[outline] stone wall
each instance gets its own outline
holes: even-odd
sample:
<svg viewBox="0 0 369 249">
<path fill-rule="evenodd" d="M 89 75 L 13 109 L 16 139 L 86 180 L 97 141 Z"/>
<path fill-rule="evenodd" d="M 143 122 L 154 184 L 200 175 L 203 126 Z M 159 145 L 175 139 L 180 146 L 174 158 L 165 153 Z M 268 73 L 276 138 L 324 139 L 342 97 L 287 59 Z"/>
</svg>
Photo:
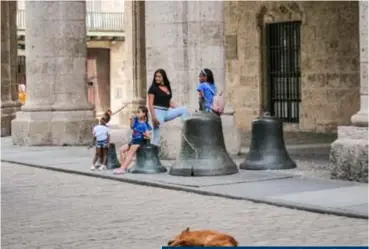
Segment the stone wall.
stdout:
<svg viewBox="0 0 369 249">
<path fill-rule="evenodd" d="M 350 118 L 359 108 L 359 61 L 358 2 L 298 2 L 226 1 L 225 6 L 227 57 L 226 67 L 227 95 L 228 99 L 235 106 L 237 127 L 246 130 L 251 130 L 251 121 L 263 111 L 264 82 L 263 57 L 262 21 L 266 18 L 270 21 L 278 22 L 292 20 L 301 20 L 301 92 L 300 123 L 295 125 L 285 124 L 285 130 L 292 131 L 315 132 L 335 132 L 338 125 L 350 124 Z M 263 20 L 263 12 L 266 16 Z"/>
</svg>

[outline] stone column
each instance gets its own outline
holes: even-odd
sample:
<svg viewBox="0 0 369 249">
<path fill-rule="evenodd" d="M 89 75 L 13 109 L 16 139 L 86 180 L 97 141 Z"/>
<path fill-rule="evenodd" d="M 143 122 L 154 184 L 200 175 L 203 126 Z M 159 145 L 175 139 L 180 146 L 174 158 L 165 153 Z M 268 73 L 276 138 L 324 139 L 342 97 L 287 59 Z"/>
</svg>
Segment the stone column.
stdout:
<svg viewBox="0 0 369 249">
<path fill-rule="evenodd" d="M 353 125 L 361 127 L 368 127 L 368 1 L 359 1 L 359 25 L 360 29 L 359 33 L 360 39 L 360 79 L 361 77 L 360 84 L 360 111 L 351 117 L 351 121 Z"/>
<path fill-rule="evenodd" d="M 352 126 L 342 126 L 338 127 L 338 139 L 332 143 L 331 148 L 330 159 L 331 177 L 337 179 L 349 180 L 363 182 L 368 182 L 368 1 L 359 1 L 359 23 L 360 45 L 360 91 L 361 95 L 360 102 L 360 108 L 359 112 L 352 116 L 351 120 Z"/>
<path fill-rule="evenodd" d="M 215 81 L 219 90 L 225 90 L 225 42 L 224 1 L 172 1 L 168 2 L 146 1 L 146 39 L 148 78 L 147 88 L 150 86 L 153 76 L 154 71 L 158 68 L 162 68 L 166 70 L 173 89 L 173 101 L 179 105 L 185 105 L 192 111 L 198 109 L 198 93 L 196 90 L 198 83 L 198 76 L 202 68 L 209 68 L 214 74 Z M 180 137 L 182 126 L 179 119 L 165 124 L 165 132 L 162 138 L 162 157 L 167 158 L 175 158 L 179 152 L 180 146 Z M 228 109 L 229 115 L 222 116 L 223 131 L 226 142 L 227 150 L 232 153 L 238 153 L 240 148 L 237 133 L 234 128 L 233 111 Z"/>
<path fill-rule="evenodd" d="M 127 104 L 126 108 L 122 110 L 121 117 L 122 125 L 129 126 L 129 118 L 132 112 L 136 111 L 139 105 L 146 105 L 146 61 L 145 38 L 145 1 L 125 1 L 124 6 L 125 9 L 124 14 L 124 19 L 125 41 L 123 69 L 123 96 L 122 105 Z"/>
<path fill-rule="evenodd" d="M 171 87 L 173 92 L 173 100 L 176 104 L 189 106 L 190 102 L 190 95 L 194 95 L 191 91 L 197 81 L 193 82 L 194 78 L 189 73 L 191 55 L 189 49 L 189 24 L 187 20 L 188 16 L 188 1 L 146 1 L 145 4 L 146 11 L 145 15 L 146 19 L 146 53 L 147 81 L 146 90 L 151 86 L 154 72 L 159 68 L 164 68 L 171 83 Z"/>
<path fill-rule="evenodd" d="M 26 62 L 27 88 L 28 98 L 26 104 L 22 107 L 22 111 L 17 113 L 16 119 L 12 121 L 12 133 L 13 143 L 21 145 L 81 145 L 90 143 L 92 139 L 92 128 L 96 121 L 94 116 L 93 107 L 87 100 L 86 43 L 86 10 L 85 1 L 27 1 L 25 10 L 26 26 Z"/>
<path fill-rule="evenodd" d="M 17 71 L 17 28 L 16 21 L 17 1 L 1 1 L 0 9 L 1 7 L 1 136 L 11 136 L 11 122 L 15 117 L 15 112 L 20 109 L 21 104 L 18 100 L 18 96 Z"/>
</svg>

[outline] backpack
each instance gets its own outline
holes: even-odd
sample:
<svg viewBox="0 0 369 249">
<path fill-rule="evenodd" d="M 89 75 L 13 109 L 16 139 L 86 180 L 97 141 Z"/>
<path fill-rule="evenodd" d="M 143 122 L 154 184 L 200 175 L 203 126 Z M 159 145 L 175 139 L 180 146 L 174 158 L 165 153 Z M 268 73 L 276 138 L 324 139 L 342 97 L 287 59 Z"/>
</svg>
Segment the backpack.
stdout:
<svg viewBox="0 0 369 249">
<path fill-rule="evenodd" d="M 221 91 L 219 95 L 214 96 L 212 106 L 212 110 L 215 112 L 219 115 L 223 114 L 225 106 L 225 101 L 223 93 L 223 91 Z"/>
<path fill-rule="evenodd" d="M 207 89 L 209 89 L 212 93 L 214 95 L 213 99 L 212 108 L 211 106 L 212 111 L 219 115 L 223 114 L 225 105 L 225 101 L 223 93 L 223 91 L 221 91 L 217 96 L 214 92 L 210 87 L 210 86 L 207 85 Z"/>
</svg>

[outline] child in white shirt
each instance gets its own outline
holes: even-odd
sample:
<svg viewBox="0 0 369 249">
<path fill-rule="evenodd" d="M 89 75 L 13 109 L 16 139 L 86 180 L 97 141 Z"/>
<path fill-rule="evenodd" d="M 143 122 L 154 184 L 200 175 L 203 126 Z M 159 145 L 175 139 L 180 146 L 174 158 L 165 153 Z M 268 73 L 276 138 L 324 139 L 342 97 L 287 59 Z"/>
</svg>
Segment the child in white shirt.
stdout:
<svg viewBox="0 0 369 249">
<path fill-rule="evenodd" d="M 108 150 L 110 141 L 110 133 L 109 128 L 105 124 L 109 121 L 107 116 L 105 115 L 100 119 L 100 124 L 96 125 L 93 129 L 94 141 L 96 145 L 96 151 L 93 160 L 91 168 L 91 170 L 95 170 L 96 168 L 95 164 L 100 157 L 100 162 L 101 164 L 99 168 L 97 169 L 101 170 L 105 170 L 107 169 L 106 165 L 107 165 Z"/>
</svg>

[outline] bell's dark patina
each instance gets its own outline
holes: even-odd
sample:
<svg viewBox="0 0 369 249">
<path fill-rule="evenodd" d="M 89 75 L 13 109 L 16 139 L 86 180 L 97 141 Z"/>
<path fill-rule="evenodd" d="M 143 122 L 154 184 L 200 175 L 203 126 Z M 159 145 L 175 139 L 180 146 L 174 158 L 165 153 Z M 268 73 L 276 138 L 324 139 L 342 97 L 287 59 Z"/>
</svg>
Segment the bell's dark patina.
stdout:
<svg viewBox="0 0 369 249">
<path fill-rule="evenodd" d="M 233 174 L 238 172 L 237 166 L 226 151 L 222 129 L 221 117 L 208 112 L 197 112 L 185 121 L 182 131 L 182 136 L 181 149 L 178 157 L 174 165 L 170 169 L 169 174 L 179 176 L 216 176 Z"/>
<path fill-rule="evenodd" d="M 107 169 L 113 169 L 121 167 L 117 157 L 115 144 L 114 143 L 110 143 L 108 152 Z"/>
<path fill-rule="evenodd" d="M 252 139 L 250 149 L 246 157 L 245 161 L 240 164 L 240 169 L 253 170 L 270 170 L 289 169 L 296 168 L 296 164 L 291 159 L 285 147 L 283 135 L 283 123 L 279 118 L 270 116 L 269 113 L 265 113 L 264 116 L 253 121 L 252 126 Z"/>
<path fill-rule="evenodd" d="M 147 174 L 162 173 L 167 171 L 168 170 L 164 167 L 163 167 L 160 161 L 158 156 L 159 152 L 159 148 L 156 146 L 151 144 L 149 140 L 145 140 L 145 144 L 141 145 L 137 152 L 136 157 L 136 162 L 134 166 L 127 170 L 131 173 L 140 173 Z"/>
</svg>

